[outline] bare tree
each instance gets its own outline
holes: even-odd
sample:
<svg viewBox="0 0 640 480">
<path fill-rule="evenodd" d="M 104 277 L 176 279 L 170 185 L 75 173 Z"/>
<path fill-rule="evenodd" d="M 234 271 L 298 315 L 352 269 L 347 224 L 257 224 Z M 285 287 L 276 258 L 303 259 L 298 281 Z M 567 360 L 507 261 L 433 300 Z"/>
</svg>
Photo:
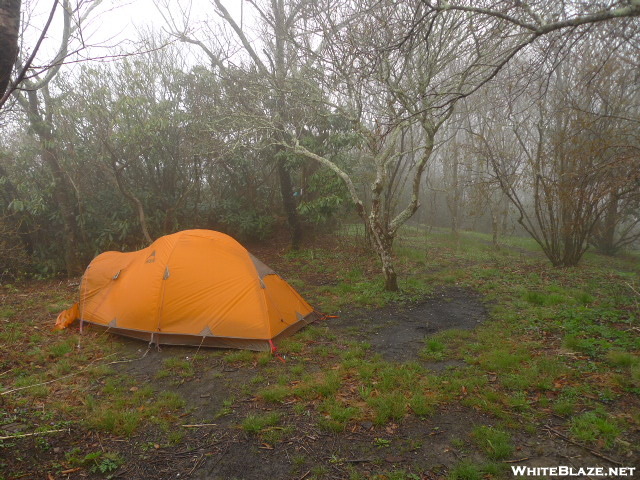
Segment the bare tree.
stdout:
<svg viewBox="0 0 640 480">
<path fill-rule="evenodd" d="M 419 0 L 401 3 L 388 1 L 353 2 L 338 0 L 316 2 L 273 0 L 265 6 L 251 1 L 269 41 L 261 44 L 254 42 L 218 0 L 214 0 L 215 11 L 233 33 L 244 55 L 253 69 L 267 78 L 273 106 L 270 118 L 259 118 L 254 128 L 272 130 L 274 144 L 329 168 L 343 180 L 372 240 L 372 244 L 382 263 L 386 289 L 395 291 L 398 287 L 392 256 L 393 243 L 399 229 L 418 209 L 423 176 L 432 155 L 440 129 L 450 117 L 457 102 L 477 91 L 489 82 L 517 55 L 539 38 L 559 30 L 579 27 L 611 19 L 636 15 L 635 0 L 628 7 L 595 9 L 545 5 L 544 11 L 536 12 L 520 3 L 499 11 L 463 4 L 455 6 Z M 302 62 L 298 56 L 304 50 L 305 65 L 315 65 L 322 94 L 311 101 L 349 119 L 361 139 L 360 149 L 353 151 L 354 157 L 366 159 L 371 173 L 370 191 L 365 195 L 353 180 L 356 170 L 339 163 L 304 144 L 302 137 L 308 130 L 303 121 L 292 122 L 289 113 L 297 98 L 287 94 L 291 79 Z M 206 52 L 214 69 L 223 72 L 230 60 L 197 40 L 185 29 L 174 28 L 174 33 L 185 41 L 196 44 Z M 409 184 L 410 197 L 404 206 L 389 198 L 398 182 Z M 287 212 L 295 212 L 286 204 L 292 193 L 285 178 L 281 177 L 282 198 Z M 298 20 L 305 22 L 307 35 L 300 36 L 292 29 Z M 287 173 L 281 150 L 276 151 L 279 171 Z M 305 106 L 317 116 L 322 109 Z M 295 231 L 293 217 L 289 215 L 290 225 Z M 419 136 L 408 136 L 418 128 Z M 403 180 L 396 174 L 404 171 Z"/>
<path fill-rule="evenodd" d="M 367 215 L 348 173 L 327 159 L 319 158 L 296 143 L 293 147 L 296 152 L 317 160 L 333 170 L 345 181 L 358 211 L 371 233 L 374 247 L 382 261 L 386 288 L 392 290 L 397 288 L 391 257 L 391 248 L 399 227 L 417 211 L 422 175 L 433 151 L 435 135 L 450 116 L 457 101 L 476 92 L 490 81 L 519 53 L 539 38 L 553 32 L 620 18 L 637 16 L 640 12 L 640 4 L 635 0 L 628 5 L 618 7 L 614 5 L 595 11 L 562 4 L 556 12 L 550 4 L 544 12 L 537 12 L 518 1 L 505 12 L 463 5 L 436 4 L 426 1 L 389 4 L 385 2 L 361 2 L 358 8 L 345 15 L 353 19 L 342 32 L 335 20 L 338 3 L 327 2 L 318 7 L 318 13 L 323 19 L 325 32 L 331 32 L 327 46 L 332 71 L 342 75 L 341 83 L 346 85 L 348 94 L 358 93 L 361 97 L 351 103 L 359 106 L 366 105 L 373 97 L 385 102 L 387 109 L 374 111 L 382 123 L 390 124 L 389 132 L 400 129 L 403 122 L 416 122 L 421 126 L 423 138 L 422 154 L 413 171 L 413 191 L 411 201 L 397 216 L 381 215 L 377 198 L 389 178 L 386 172 L 393 160 L 401 157 L 403 152 L 373 157 L 377 174 L 371 188 L 372 193 L 371 210 Z M 354 77 L 358 69 L 365 72 L 359 85 L 348 77 Z M 511 14 L 513 8 L 518 9 L 520 17 Z"/>
<path fill-rule="evenodd" d="M 505 118 L 506 122 L 476 131 L 484 155 L 490 163 L 503 189 L 519 212 L 519 223 L 536 240 L 554 266 L 571 266 L 577 264 L 588 246 L 587 241 L 602 216 L 613 208 L 611 202 L 638 190 L 638 151 L 631 137 L 636 130 L 620 122 L 620 117 L 630 117 L 629 107 L 636 108 L 637 86 L 628 76 L 636 74 L 606 48 L 599 49 L 591 42 L 583 45 L 558 65 L 554 65 L 550 76 L 528 81 L 525 92 L 535 99 L 531 103 L 511 98 L 505 109 L 493 114 Z"/>
<path fill-rule="evenodd" d="M 614 255 L 624 248 L 635 245 L 640 239 L 640 204 L 640 186 L 632 189 L 627 187 L 623 192 L 622 188 L 614 190 L 606 201 L 606 206 L 601 216 L 594 225 L 589 241 L 599 252 L 608 255 Z"/>
<path fill-rule="evenodd" d="M 370 234 L 373 246 L 381 261 L 386 290 L 398 290 L 397 278 L 392 259 L 392 246 L 399 229 L 418 209 L 423 175 L 432 156 L 440 129 L 451 116 L 456 101 L 462 97 L 457 93 L 472 90 L 492 72 L 489 66 L 511 42 L 497 21 L 486 22 L 469 36 L 461 35 L 460 31 L 469 28 L 466 15 L 455 12 L 443 14 L 416 1 L 398 5 L 391 2 L 361 2 L 356 9 L 348 4 L 340 17 L 351 19 L 344 22 L 336 22 L 336 8 L 324 4 L 318 7 L 318 18 L 322 19 L 324 31 L 331 33 L 325 38 L 326 46 L 322 61 L 333 74 L 330 81 L 343 87 L 341 108 L 346 111 L 350 106 L 352 118 L 365 139 L 377 136 L 378 148 L 370 156 L 370 168 L 375 172 L 370 188 L 371 201 L 365 204 L 349 173 L 327 158 L 322 158 L 294 141 L 289 143 L 290 148 L 329 167 L 345 181 L 357 210 Z M 400 179 L 394 174 L 410 156 L 412 164 L 405 171 L 410 193 L 407 203 L 401 208 L 397 202 L 384 201 L 384 194 L 398 190 L 388 187 Z M 420 17 L 420 34 L 407 31 L 407 19 Z M 419 132 L 418 138 L 409 146 L 398 140 L 414 129 Z"/>
<path fill-rule="evenodd" d="M 501 27 L 509 30 L 514 39 L 498 49 L 492 61 L 486 64 L 486 68 L 470 87 L 453 92 L 447 102 L 453 102 L 474 93 L 496 77 L 509 62 L 537 40 L 555 32 L 569 31 L 574 35 L 588 32 L 592 25 L 610 21 L 633 21 L 634 17 L 640 16 L 640 0 L 593 2 L 586 0 L 574 0 L 559 2 L 541 2 L 533 4 L 519 0 L 511 0 L 499 2 L 479 2 L 472 0 L 453 2 L 446 2 L 427 0 L 420 0 L 427 13 L 415 15 L 411 27 L 399 41 L 400 45 L 415 41 L 428 25 L 429 13 L 463 12 L 468 14 L 472 32 L 477 30 L 477 26 L 483 24 L 482 18 L 489 18 L 497 22 Z"/>
</svg>

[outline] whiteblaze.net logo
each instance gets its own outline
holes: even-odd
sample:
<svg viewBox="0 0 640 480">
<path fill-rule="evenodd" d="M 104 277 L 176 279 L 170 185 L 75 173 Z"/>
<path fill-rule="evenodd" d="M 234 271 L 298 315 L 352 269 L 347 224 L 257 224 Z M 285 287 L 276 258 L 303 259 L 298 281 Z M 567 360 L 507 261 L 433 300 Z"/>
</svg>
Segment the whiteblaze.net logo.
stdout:
<svg viewBox="0 0 640 480">
<path fill-rule="evenodd" d="M 548 467 L 511 466 L 512 472 L 514 476 L 538 476 L 579 477 L 585 478 L 594 477 L 611 477 L 615 478 L 624 477 L 633 477 L 637 467 L 581 467 L 579 468 L 566 466 Z"/>
</svg>

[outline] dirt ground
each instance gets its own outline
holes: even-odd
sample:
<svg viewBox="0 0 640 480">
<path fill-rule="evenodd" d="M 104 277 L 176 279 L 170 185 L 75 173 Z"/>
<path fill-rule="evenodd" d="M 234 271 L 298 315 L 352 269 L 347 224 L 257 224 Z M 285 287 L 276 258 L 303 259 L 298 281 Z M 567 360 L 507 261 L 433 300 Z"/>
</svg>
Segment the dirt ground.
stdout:
<svg viewBox="0 0 640 480">
<path fill-rule="evenodd" d="M 153 383 L 156 388 L 174 390 L 186 400 L 184 425 L 200 425 L 185 428 L 185 436 L 176 446 L 166 447 L 153 444 L 154 431 L 140 431 L 127 441 L 95 433 L 73 431 L 56 436 L 53 449 L 44 452 L 36 447 L 37 438 L 21 440 L 20 447 L 24 452 L 34 452 L 33 462 L 50 463 L 64 460 L 64 453 L 79 443 L 119 453 L 127 462 L 109 478 L 130 479 L 251 479 L 368 478 L 386 472 L 403 470 L 407 476 L 399 478 L 444 479 L 452 466 L 464 460 L 482 462 L 482 457 L 469 438 L 475 426 L 497 424 L 498 420 L 472 408 L 452 404 L 439 408 L 436 413 L 423 419 L 413 416 L 383 426 L 364 421 L 350 426 L 346 432 L 334 433 L 319 428 L 313 412 L 294 412 L 292 404 L 268 404 L 242 389 L 260 371 L 257 365 L 236 366 L 210 351 L 198 352 L 192 348 L 168 347 L 147 349 L 147 344 L 114 336 L 113 342 L 120 342 L 135 360 L 118 366 L 141 384 Z M 353 340 L 370 343 L 372 355 L 378 353 L 390 362 L 422 361 L 418 354 L 424 344 L 424 337 L 446 329 L 474 329 L 487 318 L 487 310 L 479 294 L 463 288 L 450 287 L 441 289 L 417 304 L 401 307 L 393 305 L 374 311 L 359 310 L 338 312 L 338 317 L 323 321 L 330 331 Z M 531 433 L 521 432 L 514 435 L 516 451 L 513 463 L 531 466 L 583 465 L 594 466 L 612 466 L 610 462 L 571 442 L 559 435 L 553 423 Z M 278 428 L 293 427 L 283 441 L 269 444 L 242 429 L 239 424 L 250 414 L 279 411 L 283 420 Z M 201 355 L 195 362 L 195 375 L 177 383 L 168 379 L 159 380 L 156 375 L 167 357 L 192 359 L 194 355 Z M 46 479 L 105 478 L 84 468 Z M 465 362 L 458 361 L 422 362 L 435 371 L 462 366 Z M 217 415 L 229 398 L 233 398 L 232 412 L 223 416 Z M 640 459 L 623 459 L 628 466 Z M 281 364 L 273 360 L 276 369 Z"/>
<path fill-rule="evenodd" d="M 378 426 L 363 421 L 344 433 L 332 433 L 319 429 L 311 415 L 296 415 L 285 405 L 277 408 L 284 413 L 284 426 L 293 426 L 295 434 L 284 441 L 273 445 L 263 444 L 255 437 L 236 427 L 239 420 L 254 412 L 268 411 L 275 407 L 262 404 L 250 396 L 234 401 L 234 414 L 212 420 L 212 414 L 218 411 L 229 394 L 256 374 L 255 367 L 232 367 L 220 359 L 197 371 L 197 377 L 176 388 L 193 412 L 186 420 L 195 423 L 217 423 L 213 426 L 193 428 L 176 452 L 172 449 L 153 450 L 138 461 L 129 461 L 115 478 L 172 478 L 185 477 L 199 479 L 279 479 L 302 478 L 322 472 L 323 478 L 347 478 L 356 470 L 366 477 L 383 471 L 432 472 L 427 478 L 444 478 L 447 467 L 457 462 L 461 453 L 451 446 L 452 439 L 466 439 L 476 425 L 485 425 L 492 421 L 485 415 L 466 408 L 442 409 L 435 415 L 426 420 L 410 418 L 396 424 Z M 487 310 L 475 292 L 455 287 L 439 290 L 421 302 L 408 306 L 393 305 L 373 311 L 363 310 L 336 312 L 338 316 L 323 321 L 330 331 L 371 345 L 371 352 L 380 354 L 387 360 L 397 362 L 417 361 L 426 336 L 448 328 L 473 329 L 487 317 Z M 164 346 L 160 352 L 152 348 L 143 358 L 124 367 L 142 382 L 152 381 L 164 358 L 175 355 L 186 358 L 194 354 L 193 349 Z M 143 354 L 146 347 L 124 340 L 136 353 Z M 440 370 L 452 362 L 427 362 L 432 369 Z M 376 438 L 383 446 L 377 447 Z M 389 447 L 383 440 L 389 440 Z"/>
<path fill-rule="evenodd" d="M 424 346 L 425 337 L 447 329 L 473 329 L 487 318 L 487 311 L 478 293 L 463 288 L 451 287 L 438 290 L 421 302 L 403 307 L 392 305 L 375 311 L 339 312 L 338 318 L 329 320 L 328 324 L 337 330 L 343 330 L 350 326 L 357 326 L 362 329 L 357 335 L 362 341 L 370 343 L 374 353 L 380 353 L 387 361 L 403 362 L 419 360 L 419 352 Z M 432 364 L 433 369 L 438 369 L 438 364 Z"/>
</svg>

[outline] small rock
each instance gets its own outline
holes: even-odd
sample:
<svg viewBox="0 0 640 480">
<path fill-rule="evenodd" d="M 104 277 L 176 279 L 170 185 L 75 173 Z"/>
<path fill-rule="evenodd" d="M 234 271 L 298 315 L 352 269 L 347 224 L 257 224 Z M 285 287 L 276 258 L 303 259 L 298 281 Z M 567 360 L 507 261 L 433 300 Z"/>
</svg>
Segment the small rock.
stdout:
<svg viewBox="0 0 640 480">
<path fill-rule="evenodd" d="M 368 421 L 364 421 L 360 423 L 361 427 L 366 430 L 369 430 L 373 427 L 373 423 Z"/>
</svg>

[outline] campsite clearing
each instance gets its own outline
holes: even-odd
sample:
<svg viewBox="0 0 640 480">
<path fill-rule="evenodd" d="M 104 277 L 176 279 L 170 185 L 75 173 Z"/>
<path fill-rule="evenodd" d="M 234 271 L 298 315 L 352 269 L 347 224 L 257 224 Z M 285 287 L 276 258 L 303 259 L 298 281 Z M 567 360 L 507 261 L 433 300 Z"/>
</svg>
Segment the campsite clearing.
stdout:
<svg viewBox="0 0 640 480">
<path fill-rule="evenodd" d="M 316 322 L 281 342 L 277 353 L 166 346 L 148 349 L 146 343 L 91 330 L 81 335 L 77 330 L 51 331 L 56 314 L 77 299 L 78 281 L 46 280 L 3 285 L 0 290 L 0 388 L 0 478 L 174 478 L 425 479 L 510 478 L 510 466 L 635 466 L 640 464 L 640 347 L 638 286 L 640 263 L 635 255 L 620 261 L 593 255 L 575 269 L 552 269 L 529 243 L 516 238 L 495 252 L 480 234 L 463 234 L 461 250 L 453 248 L 448 234 L 406 229 L 396 251 L 404 280 L 401 294 L 381 293 L 376 263 L 348 239 L 324 238 L 300 253 L 287 253 L 280 247 L 251 249 L 255 255 L 273 268 L 319 310 L 337 317 Z"/>
</svg>

